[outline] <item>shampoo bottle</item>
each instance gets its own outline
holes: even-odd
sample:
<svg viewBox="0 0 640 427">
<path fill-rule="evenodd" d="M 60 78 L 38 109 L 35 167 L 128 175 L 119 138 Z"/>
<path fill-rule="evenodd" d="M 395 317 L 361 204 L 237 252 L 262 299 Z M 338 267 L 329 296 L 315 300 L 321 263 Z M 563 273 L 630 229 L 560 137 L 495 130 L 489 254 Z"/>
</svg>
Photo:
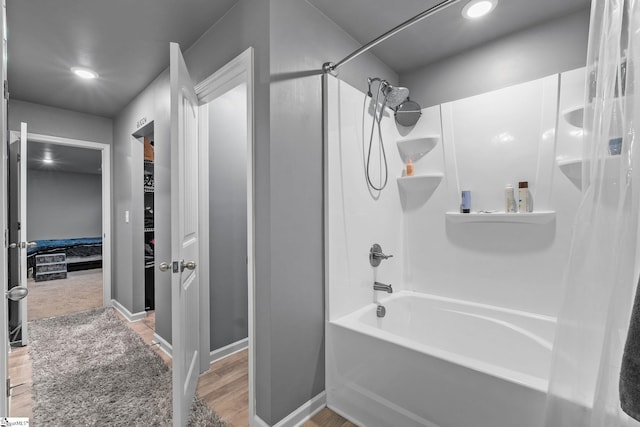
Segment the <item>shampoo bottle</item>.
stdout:
<svg viewBox="0 0 640 427">
<path fill-rule="evenodd" d="M 518 212 L 523 213 L 532 212 L 532 206 L 533 206 L 530 193 L 529 194 L 528 183 L 527 181 L 519 182 L 518 197 Z"/>
<path fill-rule="evenodd" d="M 411 157 L 410 159 L 409 157 L 406 166 L 406 176 L 413 176 L 414 174 L 414 168 Z"/>
<path fill-rule="evenodd" d="M 470 213 L 471 211 L 471 191 L 467 190 L 463 190 L 461 194 L 461 198 L 460 213 Z"/>
<path fill-rule="evenodd" d="M 515 213 L 517 209 L 515 198 L 514 190 L 513 186 L 509 185 L 505 187 L 505 213 Z"/>
</svg>

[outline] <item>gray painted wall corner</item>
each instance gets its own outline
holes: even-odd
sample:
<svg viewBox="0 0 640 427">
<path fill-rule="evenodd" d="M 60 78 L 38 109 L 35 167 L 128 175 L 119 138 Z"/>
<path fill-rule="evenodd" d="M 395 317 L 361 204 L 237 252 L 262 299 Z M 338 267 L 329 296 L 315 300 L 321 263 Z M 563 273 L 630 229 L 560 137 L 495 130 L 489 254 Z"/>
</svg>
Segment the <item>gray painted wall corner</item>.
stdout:
<svg viewBox="0 0 640 427">
<path fill-rule="evenodd" d="M 259 322 L 258 343 L 269 337 L 269 347 L 258 348 L 259 364 L 266 364 L 268 356 L 269 384 L 261 383 L 258 387 L 258 415 L 272 426 L 325 389 L 324 316 L 323 179 L 322 64 L 328 61 L 336 62 L 361 45 L 309 3 L 292 0 L 272 0 L 270 12 L 270 61 L 271 65 L 269 173 L 270 270 L 268 282 L 262 277 L 266 302 L 270 304 L 267 323 Z M 367 87 L 366 77 L 380 76 L 394 83 L 398 80 L 397 74 L 371 54 L 365 54 L 340 70 L 340 78 L 363 90 Z"/>
<path fill-rule="evenodd" d="M 139 128 L 138 122 L 144 117 L 148 123 L 154 122 L 155 154 L 155 210 L 163 213 L 156 216 L 156 259 L 167 259 L 170 252 L 170 200 L 169 177 L 162 176 L 170 171 L 169 138 L 169 123 L 168 70 L 160 75 L 117 116 L 114 123 L 114 201 L 115 208 L 113 213 L 114 245 L 115 299 L 133 313 L 144 311 L 144 291 L 143 198 L 142 185 L 143 167 L 142 142 L 133 135 Z M 171 338 L 170 276 L 156 274 L 156 333 L 170 343 Z M 130 222 L 126 223 L 124 219 L 125 211 L 129 211 Z"/>
</svg>

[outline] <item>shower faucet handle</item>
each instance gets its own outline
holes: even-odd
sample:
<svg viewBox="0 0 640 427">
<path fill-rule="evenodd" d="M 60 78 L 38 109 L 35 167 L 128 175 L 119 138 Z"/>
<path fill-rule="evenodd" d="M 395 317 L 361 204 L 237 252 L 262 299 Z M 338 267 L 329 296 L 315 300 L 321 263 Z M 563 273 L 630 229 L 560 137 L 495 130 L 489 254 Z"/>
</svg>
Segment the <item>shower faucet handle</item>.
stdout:
<svg viewBox="0 0 640 427">
<path fill-rule="evenodd" d="M 381 261 L 393 257 L 393 255 L 387 255 L 383 253 L 380 245 L 376 243 L 370 248 L 369 255 L 369 259 L 370 263 L 374 268 L 380 265 Z"/>
</svg>

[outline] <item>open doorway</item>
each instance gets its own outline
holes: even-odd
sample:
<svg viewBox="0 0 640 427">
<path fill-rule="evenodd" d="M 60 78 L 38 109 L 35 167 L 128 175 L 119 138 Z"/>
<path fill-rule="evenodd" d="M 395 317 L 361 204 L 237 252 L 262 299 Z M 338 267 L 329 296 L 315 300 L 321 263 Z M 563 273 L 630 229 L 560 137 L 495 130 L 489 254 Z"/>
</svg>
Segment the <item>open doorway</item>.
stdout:
<svg viewBox="0 0 640 427">
<path fill-rule="evenodd" d="M 26 131 L 26 151 L 16 156 L 16 162 L 11 161 L 9 171 L 10 182 L 13 174 L 12 169 L 25 168 L 24 179 L 20 184 L 20 191 L 10 191 L 10 218 L 13 210 L 12 206 L 22 205 L 26 206 L 26 215 L 10 223 L 10 228 L 26 229 L 26 261 L 19 264 L 20 274 L 24 269 L 29 296 L 10 308 L 10 327 L 12 344 L 28 345 L 27 321 L 59 316 L 109 305 L 111 300 L 110 247 L 110 147 L 106 144 L 28 133 Z M 18 132 L 10 132 L 10 150 L 21 137 Z M 15 200 L 15 194 L 20 194 L 20 200 Z"/>
<path fill-rule="evenodd" d="M 100 151 L 86 148 L 64 146 L 28 140 L 27 171 L 27 240 L 36 244 L 27 250 L 28 287 L 29 291 L 28 320 L 60 316 L 102 307 L 103 303 L 102 245 L 102 158 Z"/>
<path fill-rule="evenodd" d="M 142 150 L 135 150 L 136 154 L 141 153 L 142 159 L 134 155 L 132 161 L 142 162 L 142 182 L 133 182 L 132 193 L 138 195 L 142 192 L 143 212 L 140 212 L 143 222 L 142 227 L 144 275 L 144 315 L 143 322 L 149 330 L 155 334 L 155 273 L 156 245 L 155 224 L 156 220 L 155 209 L 155 145 L 154 122 L 151 121 L 131 135 L 142 145 Z"/>
<path fill-rule="evenodd" d="M 210 306 L 200 310 L 208 314 L 206 321 L 201 321 L 201 342 L 206 342 L 210 366 L 198 382 L 198 393 L 224 420 L 234 425 L 248 425 L 253 413 L 253 292 L 254 280 L 253 247 L 253 92 L 252 49 L 249 49 L 195 87 L 200 102 L 199 113 L 200 166 L 201 222 L 201 273 L 202 287 L 201 298 Z M 229 392 L 221 396 L 215 383 L 225 383 Z"/>
</svg>

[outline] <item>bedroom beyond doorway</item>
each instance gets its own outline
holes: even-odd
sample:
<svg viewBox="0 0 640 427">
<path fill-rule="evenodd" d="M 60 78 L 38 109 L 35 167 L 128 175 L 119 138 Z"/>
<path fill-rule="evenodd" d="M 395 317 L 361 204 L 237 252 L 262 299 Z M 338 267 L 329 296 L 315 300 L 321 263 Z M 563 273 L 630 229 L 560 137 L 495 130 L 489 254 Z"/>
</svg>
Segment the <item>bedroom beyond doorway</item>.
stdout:
<svg viewBox="0 0 640 427">
<path fill-rule="evenodd" d="M 13 206 L 23 204 L 26 215 L 15 215 L 18 220 L 17 227 L 25 233 L 26 248 L 24 258 L 18 264 L 25 272 L 24 280 L 29 292 L 28 297 L 10 307 L 11 344 L 28 345 L 28 321 L 40 318 L 53 317 L 109 305 L 111 301 L 110 244 L 111 201 L 110 170 L 110 145 L 38 134 L 26 133 L 26 146 L 18 157 L 18 164 L 26 169 L 16 194 L 22 194 L 22 202 L 14 201 Z M 11 141 L 21 137 L 11 131 Z"/>
<path fill-rule="evenodd" d="M 29 141 L 27 153 L 27 240 L 36 244 L 29 248 L 27 258 L 29 299 L 27 320 L 58 316 L 103 306 L 102 247 L 102 156 L 99 150 Z"/>
</svg>

